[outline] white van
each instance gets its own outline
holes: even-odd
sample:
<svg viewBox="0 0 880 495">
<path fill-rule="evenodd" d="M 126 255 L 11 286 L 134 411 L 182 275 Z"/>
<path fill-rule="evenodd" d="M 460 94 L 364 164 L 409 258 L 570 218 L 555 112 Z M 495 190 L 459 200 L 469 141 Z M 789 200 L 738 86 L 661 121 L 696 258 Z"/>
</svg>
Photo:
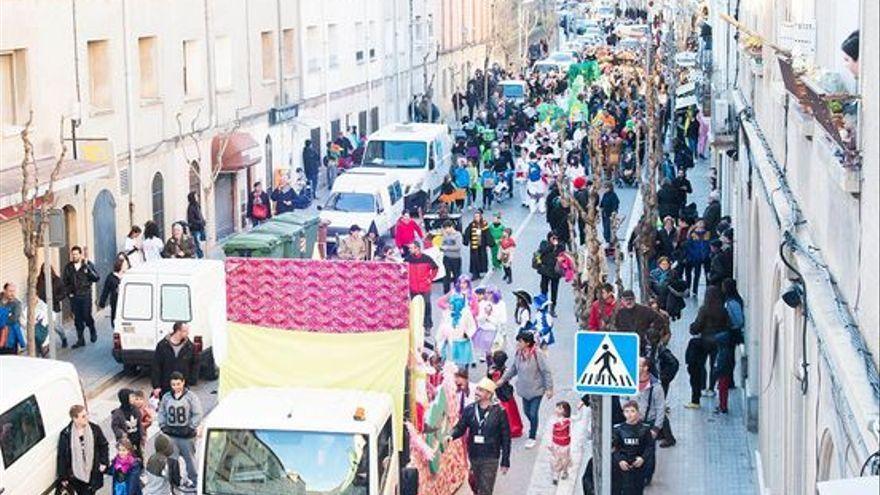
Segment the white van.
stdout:
<svg viewBox="0 0 880 495">
<path fill-rule="evenodd" d="M 171 332 L 173 324 L 178 321 L 190 323 L 190 338 L 194 344 L 196 353 L 200 355 L 202 378 L 216 380 L 217 372 L 212 344 L 215 336 L 226 331 L 226 287 L 224 262 L 217 260 L 193 259 L 162 259 L 141 264 L 124 273 L 119 286 L 119 304 L 113 336 L 113 357 L 128 370 L 140 365 L 150 365 L 157 343 Z"/>
<path fill-rule="evenodd" d="M 439 197 L 443 178 L 449 174 L 452 162 L 452 141 L 447 124 L 416 123 L 392 124 L 378 130 L 369 136 L 362 163 L 363 168 L 386 170 L 399 180 L 404 190 L 406 209 L 419 206 L 425 209 Z"/>
<path fill-rule="evenodd" d="M 520 104 L 525 103 L 527 96 L 527 86 L 525 82 L 520 80 L 503 80 L 498 83 L 498 85 L 501 89 L 504 98 L 514 104 Z"/>
<path fill-rule="evenodd" d="M 240 495 L 259 493 L 333 493 L 367 495 L 397 495 L 400 477 L 398 451 L 394 448 L 391 397 L 382 393 L 350 390 L 287 388 L 252 388 L 236 390 L 227 395 L 204 420 L 204 442 L 200 442 L 201 456 L 198 493 Z"/>
<path fill-rule="evenodd" d="M 328 242 L 335 242 L 337 236 L 346 236 L 351 226 L 356 224 L 366 233 L 374 222 L 380 236 L 387 235 L 403 213 L 404 209 L 404 197 L 401 183 L 394 175 L 374 169 L 357 168 L 341 175 L 335 180 L 329 196 L 323 205 L 319 207 L 321 222 L 328 224 L 327 235 Z"/>
<path fill-rule="evenodd" d="M 52 493 L 56 479 L 56 462 L 59 433 L 70 423 L 69 408 L 74 405 L 85 405 L 85 396 L 75 367 L 67 362 L 16 356 L 1 356 L 0 361 L 0 451 L 0 492 L 4 495 L 30 495 Z"/>
</svg>

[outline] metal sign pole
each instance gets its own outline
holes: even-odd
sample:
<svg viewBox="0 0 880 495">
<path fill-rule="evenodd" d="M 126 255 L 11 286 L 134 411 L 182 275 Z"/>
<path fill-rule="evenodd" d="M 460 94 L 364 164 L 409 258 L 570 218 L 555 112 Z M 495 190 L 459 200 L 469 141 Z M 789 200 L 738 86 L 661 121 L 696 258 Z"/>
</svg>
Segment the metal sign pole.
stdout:
<svg viewBox="0 0 880 495">
<path fill-rule="evenodd" d="M 601 439 L 602 443 L 601 468 L 601 488 L 600 495 L 611 495 L 611 481 L 612 477 L 611 472 L 612 463 L 611 456 L 611 397 L 605 394 L 602 398 L 602 426 Z"/>
<path fill-rule="evenodd" d="M 47 340 L 49 348 L 49 355 L 52 360 L 56 359 L 56 347 L 54 337 L 54 311 L 53 304 L 54 304 L 52 280 L 51 275 L 51 264 L 49 258 L 49 251 L 48 242 L 43 242 L 43 251 L 44 263 L 43 267 L 44 271 L 45 301 L 47 306 L 47 320 L 46 320 L 48 331 L 47 336 Z"/>
</svg>

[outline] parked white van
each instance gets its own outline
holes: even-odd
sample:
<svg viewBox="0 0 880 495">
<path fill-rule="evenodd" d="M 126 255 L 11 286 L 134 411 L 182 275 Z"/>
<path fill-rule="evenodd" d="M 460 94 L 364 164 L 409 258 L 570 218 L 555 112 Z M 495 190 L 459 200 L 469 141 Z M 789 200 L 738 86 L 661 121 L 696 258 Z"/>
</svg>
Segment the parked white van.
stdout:
<svg viewBox="0 0 880 495">
<path fill-rule="evenodd" d="M 173 324 L 178 321 L 190 323 L 190 337 L 193 342 L 196 353 L 200 354 L 201 376 L 206 379 L 216 379 L 217 375 L 213 346 L 214 336 L 226 331 L 226 287 L 224 262 L 217 260 L 193 259 L 162 259 L 141 264 L 125 272 L 119 285 L 119 304 L 113 337 L 113 357 L 126 368 L 130 370 L 139 365 L 151 365 L 157 343 L 171 332 Z"/>
<path fill-rule="evenodd" d="M 328 242 L 335 242 L 337 237 L 347 235 L 352 225 L 357 225 L 366 233 L 374 222 L 380 236 L 389 234 L 391 230 L 404 211 L 404 197 L 401 183 L 394 175 L 374 169 L 357 168 L 341 175 L 335 180 L 329 196 L 323 205 L 319 207 L 321 221 L 328 224 L 327 231 Z"/>
<path fill-rule="evenodd" d="M 204 420 L 205 441 L 200 443 L 199 494 L 288 493 L 292 494 L 333 493 L 372 495 L 393 495 L 399 493 L 400 471 L 398 453 L 394 446 L 391 397 L 383 393 L 349 390 L 282 388 L 253 388 L 231 391 Z"/>
<path fill-rule="evenodd" d="M 447 124 L 416 123 L 392 124 L 378 130 L 369 136 L 361 167 L 373 170 L 377 169 L 389 171 L 395 178 L 399 179 L 404 190 L 406 209 L 419 206 L 426 209 L 429 204 L 439 197 L 443 178 L 449 174 L 452 162 L 452 141 Z"/>
<path fill-rule="evenodd" d="M 16 356 L 1 356 L 0 361 L 0 443 L 0 492 L 4 495 L 38 495 L 52 492 L 56 479 L 56 461 L 59 433 L 70 423 L 69 410 L 72 405 L 85 405 L 85 396 L 76 370 L 72 364 L 67 362 Z"/>
</svg>

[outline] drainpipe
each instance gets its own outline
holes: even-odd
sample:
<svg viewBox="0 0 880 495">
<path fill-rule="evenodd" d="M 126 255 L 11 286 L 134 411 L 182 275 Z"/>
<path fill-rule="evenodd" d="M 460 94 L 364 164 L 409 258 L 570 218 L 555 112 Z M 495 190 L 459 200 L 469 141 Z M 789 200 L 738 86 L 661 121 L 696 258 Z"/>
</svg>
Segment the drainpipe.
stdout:
<svg viewBox="0 0 880 495">
<path fill-rule="evenodd" d="M 129 10 L 128 0 L 123 0 L 122 5 L 123 37 L 125 89 L 125 96 L 126 108 L 125 115 L 127 150 L 128 154 L 127 165 L 127 177 L 129 225 L 134 225 L 133 178 L 133 172 L 135 156 L 134 145 L 134 131 L 133 114 L 132 75 L 130 57 L 130 49 Z"/>
<path fill-rule="evenodd" d="M 372 88 L 370 68 L 371 63 L 370 50 L 370 23 L 368 14 L 367 3 L 364 1 L 364 15 L 363 19 L 364 31 L 364 50 L 366 86 L 367 107 L 367 120 L 366 129 L 360 129 L 360 132 L 366 135 L 369 133 L 367 131 L 370 127 L 370 114 L 372 106 Z"/>
<path fill-rule="evenodd" d="M 401 119 L 400 90 L 401 92 L 400 80 L 401 76 L 399 54 L 399 44 L 398 40 L 399 36 L 397 27 L 399 11 L 398 6 L 398 0 L 393 0 L 393 30 L 394 34 L 393 39 L 393 46 L 395 65 L 395 107 L 396 121 L 400 123 Z"/>
<path fill-rule="evenodd" d="M 282 18 L 281 0 L 276 0 L 277 34 L 278 38 L 277 55 L 277 64 L 278 94 L 278 106 L 282 106 L 286 104 L 287 100 L 284 89 L 283 47 Z"/>
<path fill-rule="evenodd" d="M 215 62 L 215 58 L 213 28 L 213 23 L 210 6 L 212 0 L 204 0 L 204 14 L 205 30 L 206 52 L 206 75 L 208 94 L 209 119 L 206 129 L 217 125 L 216 100 Z"/>
<path fill-rule="evenodd" d="M 331 142 L 334 138 L 331 134 L 330 111 L 329 73 L 329 28 L 327 24 L 323 7 L 321 16 L 322 28 L 324 34 L 323 39 L 323 77 L 324 101 L 324 119 L 326 126 L 328 139 L 327 143 Z"/>
<path fill-rule="evenodd" d="M 415 66 L 414 59 L 415 51 L 414 28 L 414 4 L 413 0 L 409 0 L 409 10 L 408 14 L 409 18 L 409 68 L 408 72 L 409 88 L 409 92 L 407 96 L 407 122 L 413 121 L 414 114 L 412 106 L 412 100 L 415 94 L 414 75 L 414 70 Z"/>
</svg>

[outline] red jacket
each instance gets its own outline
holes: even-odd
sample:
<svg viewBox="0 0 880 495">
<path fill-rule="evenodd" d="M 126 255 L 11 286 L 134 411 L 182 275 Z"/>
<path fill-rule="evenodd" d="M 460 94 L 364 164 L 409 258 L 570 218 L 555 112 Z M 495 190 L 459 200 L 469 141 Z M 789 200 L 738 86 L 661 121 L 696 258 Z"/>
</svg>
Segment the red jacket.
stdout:
<svg viewBox="0 0 880 495">
<path fill-rule="evenodd" d="M 432 283 L 438 271 L 438 267 L 431 257 L 422 252 L 418 257 L 411 255 L 406 258 L 409 269 L 409 284 L 410 292 L 414 294 L 426 294 L 431 292 Z"/>
<path fill-rule="evenodd" d="M 605 322 L 610 321 L 611 317 L 614 312 L 616 305 L 616 300 L 612 298 L 611 302 L 603 301 L 598 299 L 592 302 L 588 322 L 589 330 L 596 331 L 604 330 Z"/>
<path fill-rule="evenodd" d="M 417 236 L 421 238 L 425 237 L 422 230 L 416 221 L 412 220 L 406 224 L 399 219 L 395 227 L 394 238 L 395 236 L 395 242 L 398 248 L 408 245 L 414 242 Z"/>
</svg>

